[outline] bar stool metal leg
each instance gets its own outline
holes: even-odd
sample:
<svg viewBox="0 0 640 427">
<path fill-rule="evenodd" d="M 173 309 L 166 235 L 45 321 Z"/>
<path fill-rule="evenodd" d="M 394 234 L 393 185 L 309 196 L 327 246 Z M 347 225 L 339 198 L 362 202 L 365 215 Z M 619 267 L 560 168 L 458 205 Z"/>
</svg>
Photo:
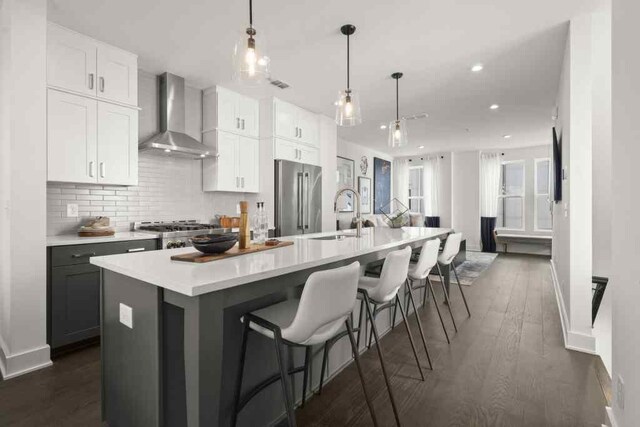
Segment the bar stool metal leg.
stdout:
<svg viewBox="0 0 640 427">
<path fill-rule="evenodd" d="M 239 407 L 240 398 L 242 383 L 243 373 L 246 356 L 246 350 L 248 338 L 249 331 L 250 329 L 249 324 L 249 320 L 245 319 L 243 330 L 243 334 L 240 357 L 239 366 L 238 372 L 236 380 L 236 384 L 234 406 L 234 410 L 232 416 L 231 425 L 235 427 L 237 422 L 237 418 Z"/>
<path fill-rule="evenodd" d="M 377 427 L 378 425 L 371 399 L 367 391 L 364 379 L 364 375 L 360 364 L 359 353 L 354 336 L 350 317 L 345 322 L 349 338 L 351 345 L 355 363 L 358 371 L 366 402 L 373 421 L 373 425 Z"/>
<path fill-rule="evenodd" d="M 439 264 L 437 264 L 436 263 L 438 272 L 441 282 L 443 291 L 445 296 L 445 300 L 447 304 L 454 327 L 454 328 L 456 332 L 458 331 L 452 311 L 452 310 L 448 293 L 445 285 L 443 276 Z"/>
<path fill-rule="evenodd" d="M 374 332 L 374 328 L 372 327 L 370 331 L 369 340 L 368 339 L 367 349 L 370 349 Z M 376 312 L 377 308 L 377 304 L 374 303 L 372 315 L 372 322 L 375 322 L 375 317 L 377 314 Z M 368 304 L 368 303 L 369 302 L 365 303 Z"/>
<path fill-rule="evenodd" d="M 320 380 L 319 385 L 318 394 L 322 393 L 323 384 L 323 380 L 325 375 L 326 369 L 328 362 L 327 357 L 328 359 L 328 355 L 329 347 L 328 342 L 325 342 L 324 346 L 322 363 L 321 368 Z"/>
<path fill-rule="evenodd" d="M 304 407 L 306 399 L 306 395 L 308 383 L 309 372 L 310 368 L 311 354 L 312 349 L 311 346 L 306 346 L 305 351 L 304 373 L 303 374 L 303 383 L 302 398 L 301 407 Z"/>
<path fill-rule="evenodd" d="M 466 309 L 468 313 L 469 317 L 471 317 L 471 315 L 465 296 L 460 283 L 456 268 L 454 262 L 451 262 L 450 266 L 451 265 L 453 269 L 456 280 L 464 302 Z"/>
<path fill-rule="evenodd" d="M 426 280 L 431 293 L 433 297 L 434 302 L 443 330 L 446 337 L 447 342 L 450 344 L 450 340 L 443 320 L 439 307 L 436 300 L 435 301 L 434 291 L 432 283 L 428 277 L 427 276 Z M 428 288 L 425 288 L 425 292 L 426 290 Z"/>
<path fill-rule="evenodd" d="M 420 362 L 418 356 L 414 341 L 411 333 L 406 314 L 405 310 L 402 305 L 401 300 L 396 293 L 396 305 L 400 305 L 400 310 L 403 320 L 413 352 L 421 377 L 422 381 L 426 380 L 425 379 Z"/>
<path fill-rule="evenodd" d="M 372 331 L 375 338 L 377 352 L 379 357 L 380 362 L 383 375 L 389 395 L 397 426 L 401 425 L 398 411 L 395 400 L 389 380 L 379 340 L 379 337 L 369 302 L 369 298 L 366 292 L 362 292 L 363 297 L 365 302 L 365 306 L 367 310 L 367 315 L 371 323 Z"/>
<path fill-rule="evenodd" d="M 359 321 L 358 326 L 357 337 L 356 346 L 359 350 L 360 346 L 360 339 L 361 333 L 363 330 L 363 320 L 364 320 L 365 324 L 364 326 L 366 327 L 366 317 L 363 319 L 364 311 L 365 311 L 364 306 L 364 299 L 361 299 L 360 302 Z M 366 336 L 366 329 L 365 331 L 365 338 Z"/>
<path fill-rule="evenodd" d="M 284 395 L 288 421 L 290 427 L 295 427 L 296 425 L 293 398 L 288 376 L 288 367 L 283 352 L 284 345 L 282 339 L 280 331 L 276 330 L 274 333 L 274 339 L 278 363 L 280 371 L 281 381 Z"/>
<path fill-rule="evenodd" d="M 409 295 L 409 299 L 414 310 L 415 315 L 421 337 L 425 351 L 429 364 L 430 369 L 433 370 L 433 366 L 427 346 L 421 322 L 416 306 L 413 296 L 412 290 L 410 284 L 406 281 L 406 287 L 407 285 Z"/>
</svg>

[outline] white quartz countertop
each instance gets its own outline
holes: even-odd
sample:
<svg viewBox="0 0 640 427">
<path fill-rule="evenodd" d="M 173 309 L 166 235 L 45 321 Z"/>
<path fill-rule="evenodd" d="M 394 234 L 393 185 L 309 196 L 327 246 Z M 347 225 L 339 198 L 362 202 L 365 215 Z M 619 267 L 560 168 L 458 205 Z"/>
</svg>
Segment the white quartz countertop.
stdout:
<svg viewBox="0 0 640 427">
<path fill-rule="evenodd" d="M 76 234 L 52 236 L 47 236 L 47 246 L 51 247 L 56 246 L 61 246 L 96 243 L 103 243 L 123 241 L 143 240 L 152 239 L 156 239 L 159 235 L 155 233 L 127 232 L 117 232 L 114 236 L 92 237 L 80 237 Z"/>
<path fill-rule="evenodd" d="M 170 260 L 172 255 L 194 252 L 194 248 L 184 248 L 97 257 L 90 258 L 91 264 L 170 290 L 189 296 L 195 296 L 281 275 L 338 261 L 346 258 L 364 255 L 446 235 L 453 230 L 444 228 L 407 227 L 400 229 L 393 229 L 385 227 L 363 228 L 361 238 L 350 237 L 339 240 L 314 240 L 310 238 L 344 234 L 353 234 L 354 230 L 346 232 L 333 232 L 287 237 L 279 240 L 294 240 L 294 245 L 205 263 L 194 263 Z"/>
</svg>

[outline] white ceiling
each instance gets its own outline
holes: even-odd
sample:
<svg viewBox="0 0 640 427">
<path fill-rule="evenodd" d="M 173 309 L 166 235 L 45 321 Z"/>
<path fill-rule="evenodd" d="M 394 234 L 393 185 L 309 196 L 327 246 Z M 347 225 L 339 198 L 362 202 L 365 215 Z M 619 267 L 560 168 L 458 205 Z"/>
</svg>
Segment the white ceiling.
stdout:
<svg viewBox="0 0 640 427">
<path fill-rule="evenodd" d="M 339 137 L 396 155 L 407 155 L 431 151 L 520 147 L 548 143 L 569 19 L 594 9 L 600 0 L 405 0 L 401 1 L 376 0 L 254 0 L 254 21 L 260 44 L 266 34 L 269 55 L 272 59 L 272 77 L 287 82 L 292 87 L 285 90 L 269 87 L 257 89 L 239 88 L 232 83 L 231 52 L 248 21 L 248 0 L 49 0 L 50 20 L 138 54 L 140 67 L 154 73 L 168 71 L 185 77 L 190 84 L 203 88 L 219 83 L 257 97 L 275 95 L 317 112 L 333 117 L 337 92 L 345 86 L 346 39 L 338 32 L 341 24 L 352 23 L 358 27 L 352 41 L 351 87 L 360 92 L 364 122 L 361 126 L 339 129 Z M 395 86 L 389 75 L 397 70 L 405 73 L 400 82 L 401 116 L 427 112 L 429 118 L 409 123 L 409 147 L 393 151 L 386 146 L 387 133 L 378 127 L 394 118 Z M 478 61 L 486 66 L 481 73 L 472 73 L 469 68 Z M 501 106 L 493 112 L 487 107 L 495 102 Z M 504 134 L 513 134 L 511 139 L 503 139 Z"/>
</svg>

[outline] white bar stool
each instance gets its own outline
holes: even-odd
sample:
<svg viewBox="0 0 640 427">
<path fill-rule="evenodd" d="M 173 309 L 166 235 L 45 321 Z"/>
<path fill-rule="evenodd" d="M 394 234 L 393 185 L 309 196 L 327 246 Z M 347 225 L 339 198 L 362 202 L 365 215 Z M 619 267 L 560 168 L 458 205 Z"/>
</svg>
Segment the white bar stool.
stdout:
<svg viewBox="0 0 640 427">
<path fill-rule="evenodd" d="M 387 373 L 380 345 L 379 336 L 375 322 L 375 317 L 383 310 L 399 306 L 403 320 L 413 352 L 423 382 L 424 376 L 412 335 L 407 320 L 406 312 L 398 295 L 398 291 L 406 281 L 412 251 L 409 246 L 401 250 L 393 251 L 386 256 L 379 278 L 366 276 L 360 277 L 358 288 L 362 303 L 361 310 L 364 304 L 367 314 L 367 318 L 371 325 L 371 335 L 375 337 L 376 347 L 382 367 L 382 371 L 389 394 L 396 421 L 400 426 L 399 415 Z M 433 369 L 430 357 L 424 336 L 420 320 L 416 312 L 416 318 L 429 364 L 430 369 Z M 357 342 L 360 343 L 361 324 L 359 324 Z M 415 311 L 415 305 L 411 292 L 410 297 Z M 373 311 L 370 305 L 373 304 Z"/>
<path fill-rule="evenodd" d="M 462 233 L 455 233 L 448 236 L 443 250 L 438 259 L 438 264 L 446 267 L 450 269 L 452 268 L 468 314 L 470 318 L 471 315 L 464 293 L 462 289 L 454 262 L 454 258 L 458 255 L 462 238 Z"/>
<path fill-rule="evenodd" d="M 421 250 L 417 264 L 410 266 L 408 274 L 408 286 L 410 292 L 422 289 L 424 288 L 423 307 L 426 307 L 427 301 L 427 296 L 430 290 L 432 296 L 435 295 L 432 283 L 429 277 L 430 272 L 438 264 L 438 257 L 441 240 L 438 238 L 425 242 Z M 445 335 L 448 343 L 451 343 L 439 308 L 437 301 L 433 298 L 436 309 Z M 449 301 L 448 294 L 443 280 L 441 283 L 446 300 Z M 455 328 L 457 329 L 453 315 L 450 309 L 451 318 Z M 395 313 L 394 315 L 394 323 L 395 321 Z"/>
<path fill-rule="evenodd" d="M 347 331 L 366 400 L 374 425 L 378 425 L 365 384 L 351 322 L 351 316 L 356 300 L 360 267 L 357 261 L 348 266 L 314 273 L 308 277 L 300 298 L 284 301 L 247 314 L 242 319 L 244 326 L 240 363 L 237 378 L 235 393 L 235 405 L 232 418 L 232 426 L 236 425 L 238 414 L 252 398 L 271 384 L 281 380 L 289 426 L 295 426 L 294 400 L 288 375 L 300 372 L 304 372 L 302 405 L 306 398 L 306 392 L 310 366 L 311 346 L 323 343 L 335 336 L 344 324 Z M 241 396 L 242 381 L 249 329 L 274 340 L 280 374 L 275 374 Z M 284 348 L 285 346 L 306 347 L 305 366 L 289 370 L 286 362 Z"/>
</svg>

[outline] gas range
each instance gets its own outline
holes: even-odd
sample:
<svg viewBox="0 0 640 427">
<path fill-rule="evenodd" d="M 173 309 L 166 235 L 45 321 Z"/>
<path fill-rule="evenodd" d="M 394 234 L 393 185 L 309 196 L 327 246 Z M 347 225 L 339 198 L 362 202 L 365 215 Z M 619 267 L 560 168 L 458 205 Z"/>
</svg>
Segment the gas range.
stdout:
<svg viewBox="0 0 640 427">
<path fill-rule="evenodd" d="M 147 221 L 131 223 L 131 231 L 152 233 L 158 236 L 162 241 L 162 249 L 168 249 L 187 247 L 192 246 L 190 239 L 191 237 L 202 234 L 220 234 L 232 231 L 228 228 L 222 228 L 217 225 L 199 223 L 195 220 L 179 220 L 181 221 L 161 222 L 153 222 Z"/>
</svg>

